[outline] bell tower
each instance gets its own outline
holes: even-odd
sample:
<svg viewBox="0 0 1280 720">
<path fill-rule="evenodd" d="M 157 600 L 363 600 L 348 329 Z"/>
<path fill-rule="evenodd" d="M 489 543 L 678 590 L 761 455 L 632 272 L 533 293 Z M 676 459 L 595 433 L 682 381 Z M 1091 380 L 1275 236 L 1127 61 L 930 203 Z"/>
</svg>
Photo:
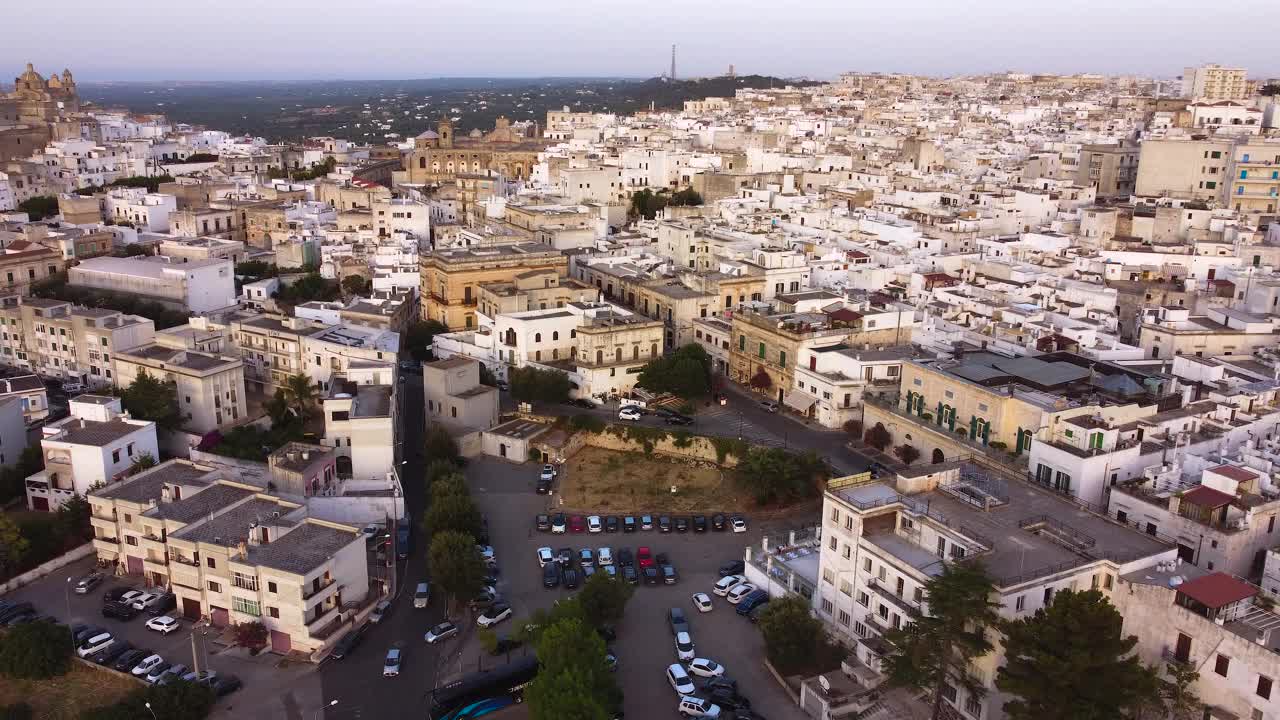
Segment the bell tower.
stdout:
<svg viewBox="0 0 1280 720">
<path fill-rule="evenodd" d="M 453 130 L 452 121 L 447 117 L 441 117 L 437 123 L 437 129 L 439 148 L 453 148 Z"/>
</svg>

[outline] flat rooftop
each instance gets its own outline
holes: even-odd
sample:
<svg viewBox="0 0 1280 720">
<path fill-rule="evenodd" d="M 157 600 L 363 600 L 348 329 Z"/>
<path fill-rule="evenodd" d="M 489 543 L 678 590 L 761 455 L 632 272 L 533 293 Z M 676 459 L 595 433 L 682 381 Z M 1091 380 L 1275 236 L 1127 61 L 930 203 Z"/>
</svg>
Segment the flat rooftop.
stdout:
<svg viewBox="0 0 1280 720">
<path fill-rule="evenodd" d="M 192 464 L 187 461 L 175 459 L 158 465 L 122 482 L 114 483 L 89 493 L 96 497 L 109 498 L 137 504 L 145 504 L 153 500 L 160 500 L 162 490 L 166 484 L 188 486 L 209 484 L 211 470 Z"/>
<path fill-rule="evenodd" d="M 359 535 L 355 530 L 344 530 L 312 522 L 303 522 L 300 526 L 265 545 L 257 545 L 249 547 L 246 562 L 256 566 L 267 567 L 296 574 L 303 575 L 321 565 L 342 549 L 358 539 Z"/>
</svg>

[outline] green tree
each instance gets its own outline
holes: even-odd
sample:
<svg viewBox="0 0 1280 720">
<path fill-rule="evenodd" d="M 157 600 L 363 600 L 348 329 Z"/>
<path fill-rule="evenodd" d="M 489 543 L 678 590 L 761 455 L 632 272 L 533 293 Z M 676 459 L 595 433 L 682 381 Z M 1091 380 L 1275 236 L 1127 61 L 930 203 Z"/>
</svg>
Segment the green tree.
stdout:
<svg viewBox="0 0 1280 720">
<path fill-rule="evenodd" d="M 997 624 L 996 604 L 990 601 L 993 585 L 984 568 L 976 563 L 946 564 L 941 574 L 931 579 L 925 586 L 929 615 L 913 610 L 910 614 L 910 622 L 901 629 L 889 632 L 887 639 L 893 645 L 886 658 L 889 682 L 894 685 L 929 694 L 931 698 L 933 720 L 942 717 L 944 687 L 958 686 L 980 697 L 984 690 L 980 681 L 967 673 L 972 661 L 987 654 L 993 648 L 986 636 L 986 629 Z"/>
<path fill-rule="evenodd" d="M 17 208 L 19 212 L 26 212 L 33 222 L 56 216 L 59 211 L 58 200 L 56 196 L 36 196 L 28 199 L 18 204 Z"/>
<path fill-rule="evenodd" d="M 1048 607 L 1037 610 L 1033 616 L 1004 624 L 1006 664 L 999 669 L 995 687 L 1015 697 L 1004 703 L 1004 709 L 1010 720 L 1097 720 L 1131 716 L 1133 712 L 1157 699 L 1158 689 L 1154 673 L 1131 654 L 1138 638 L 1122 634 L 1123 618 L 1098 590 L 1077 592 L 1066 590 L 1057 593 Z"/>
<path fill-rule="evenodd" d="M 764 391 L 769 389 L 773 385 L 773 381 L 771 377 L 764 367 L 760 366 L 749 381 L 750 386 L 758 391 Z"/>
<path fill-rule="evenodd" d="M 431 576 L 454 604 L 472 597 L 480 590 L 487 572 L 472 535 L 455 531 L 442 531 L 434 534 L 428 549 L 428 559 Z"/>
<path fill-rule="evenodd" d="M 289 401 L 291 408 L 303 419 L 309 416 L 312 408 L 318 398 L 318 389 L 305 374 L 298 373 L 287 377 L 283 389 L 285 398 Z"/>
<path fill-rule="evenodd" d="M 607 624 L 617 623 L 622 619 L 626 606 L 634 591 L 633 586 L 604 572 L 592 574 L 576 597 L 583 619 L 589 627 L 598 628 Z"/>
<path fill-rule="evenodd" d="M 1199 674 L 1193 665 L 1169 662 L 1165 666 L 1166 677 L 1161 677 L 1153 671 L 1157 690 L 1157 698 L 1146 705 L 1139 716 L 1144 720 L 1200 720 L 1204 714 L 1204 705 L 1193 689 L 1199 678 Z"/>
<path fill-rule="evenodd" d="M 0 580 L 9 577 L 17 573 L 18 569 L 22 566 L 30 551 L 30 541 L 24 537 L 18 525 L 4 512 L 0 510 Z"/>
<path fill-rule="evenodd" d="M 43 455 L 39 443 L 29 446 L 23 450 L 17 463 L 13 465 L 0 469 L 0 508 L 12 500 L 25 494 L 25 479 L 31 475 L 43 469 Z"/>
<path fill-rule="evenodd" d="M 122 405 L 132 417 L 153 421 L 163 428 L 174 429 L 180 426 L 181 420 L 177 400 L 176 383 L 160 380 L 150 375 L 145 369 L 140 371 L 136 378 L 121 394 Z"/>
<path fill-rule="evenodd" d="M 521 402 L 561 403 L 568 400 L 571 384 L 567 375 L 563 372 L 551 369 L 543 369 L 529 366 L 510 369 L 508 374 L 511 394 L 514 399 Z"/>
<path fill-rule="evenodd" d="M 882 423 L 877 422 L 875 426 L 867 429 L 864 438 L 864 443 L 881 451 L 892 441 L 892 437 Z"/>
<path fill-rule="evenodd" d="M 497 378 L 491 369 L 483 363 L 480 363 L 479 367 L 480 383 L 490 387 L 497 387 Z"/>
<path fill-rule="evenodd" d="M 711 394 L 711 384 L 712 358 L 699 344 L 689 344 L 679 348 L 668 355 L 656 357 L 642 367 L 637 379 L 637 386 L 655 392 L 667 392 L 683 398 L 699 398 Z"/>
<path fill-rule="evenodd" d="M 614 675 L 608 668 L 605 658 L 606 651 L 603 639 L 579 618 L 563 618 L 544 628 L 537 641 L 539 673 L 527 692 L 532 717 L 541 720 L 572 718 L 594 719 L 613 716 L 620 706 L 621 694 Z"/>
<path fill-rule="evenodd" d="M 703 199 L 701 195 L 690 187 L 673 193 L 667 203 L 670 206 L 695 206 L 703 204 Z"/>
<path fill-rule="evenodd" d="M 442 497 L 433 499 L 425 514 L 425 529 L 432 535 L 450 532 L 465 533 L 474 538 L 480 527 L 480 513 L 469 495 L 449 494 Z"/>
<path fill-rule="evenodd" d="M 324 279 L 318 272 L 309 272 L 301 277 L 286 285 L 282 284 L 276 296 L 282 302 L 295 305 L 312 301 L 328 301 L 337 299 L 340 291 L 338 282 Z"/>
<path fill-rule="evenodd" d="M 266 646 L 269 639 L 269 631 L 263 623 L 257 621 L 235 624 L 234 631 L 236 643 L 253 651 L 259 651 Z"/>
<path fill-rule="evenodd" d="M 353 274 L 343 278 L 341 285 L 342 289 L 347 293 L 353 295 L 363 295 L 369 292 L 369 283 L 367 279 L 362 276 Z"/>
<path fill-rule="evenodd" d="M 153 467 L 157 464 L 154 456 L 147 452 L 143 452 L 136 456 L 127 471 L 127 474 L 131 476 Z"/>
<path fill-rule="evenodd" d="M 424 439 L 424 450 L 429 461 L 445 461 L 456 465 L 461 458 L 457 444 L 453 437 L 443 425 L 437 423 L 431 425 L 426 431 Z"/>
<path fill-rule="evenodd" d="M 816 480 L 827 473 L 819 457 L 811 452 L 800 455 L 778 448 L 752 447 L 734 470 L 734 476 L 739 486 L 751 494 L 758 504 L 778 503 L 787 504 L 815 496 L 820 492 Z"/>
<path fill-rule="evenodd" d="M 409 353 L 417 362 L 425 362 L 432 359 L 431 346 L 435 335 L 448 332 L 448 328 L 443 324 L 434 320 L 414 322 L 402 336 L 401 351 Z"/>
<path fill-rule="evenodd" d="M 784 675 L 799 673 L 822 672 L 837 666 L 846 654 L 839 646 L 830 640 L 821 622 L 813 616 L 810 604 L 799 596 L 788 595 L 769 602 L 759 614 L 758 622 L 765 644 L 767 657 L 772 665 Z"/>
<path fill-rule="evenodd" d="M 76 494 L 64 502 L 53 515 L 52 531 L 61 541 L 61 549 L 69 549 L 89 540 L 93 536 L 92 527 L 90 522 L 91 508 L 86 498 L 82 495 Z"/>
<path fill-rule="evenodd" d="M 283 389 L 277 388 L 272 396 L 264 405 L 266 411 L 272 422 L 273 427 L 284 424 L 296 419 L 296 415 L 292 411 L 288 398 Z"/>
<path fill-rule="evenodd" d="M 428 487 L 434 486 L 435 482 L 447 476 L 457 474 L 460 472 L 458 465 L 450 459 L 446 458 L 431 460 L 427 465 L 424 473 L 425 481 Z"/>
<path fill-rule="evenodd" d="M 909 466 L 920 457 L 920 451 L 910 444 L 904 444 L 895 448 L 894 452 L 895 456 L 899 458 L 903 464 Z"/>
<path fill-rule="evenodd" d="M 235 274 L 244 277 L 249 280 L 257 280 L 269 277 L 276 277 L 279 273 L 279 268 L 273 263 L 267 263 L 263 261 L 253 260 L 240 263 L 235 266 Z"/>
<path fill-rule="evenodd" d="M 45 621 L 27 623 L 11 628 L 4 635 L 0 635 L 0 674 L 17 679 L 41 679 L 64 675 L 70 670 L 72 649 L 70 632 L 67 626 Z"/>
</svg>

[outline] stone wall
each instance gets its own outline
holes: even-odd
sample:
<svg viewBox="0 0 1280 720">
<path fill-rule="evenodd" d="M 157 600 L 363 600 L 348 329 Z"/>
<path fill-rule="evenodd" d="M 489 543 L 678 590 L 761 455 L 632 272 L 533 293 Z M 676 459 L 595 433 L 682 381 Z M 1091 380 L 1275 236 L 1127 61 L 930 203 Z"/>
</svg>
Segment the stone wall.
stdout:
<svg viewBox="0 0 1280 720">
<path fill-rule="evenodd" d="M 652 454 L 675 458 L 720 464 L 726 467 L 735 467 L 738 461 L 733 455 L 726 455 L 723 462 L 719 462 L 716 448 L 711 439 L 703 436 L 690 436 L 688 445 L 684 447 L 677 447 L 675 438 L 670 436 L 653 443 Z M 645 452 L 644 443 L 629 438 L 616 436 L 607 432 L 600 433 L 578 432 L 574 439 L 580 436 L 582 445 L 625 452 Z"/>
</svg>

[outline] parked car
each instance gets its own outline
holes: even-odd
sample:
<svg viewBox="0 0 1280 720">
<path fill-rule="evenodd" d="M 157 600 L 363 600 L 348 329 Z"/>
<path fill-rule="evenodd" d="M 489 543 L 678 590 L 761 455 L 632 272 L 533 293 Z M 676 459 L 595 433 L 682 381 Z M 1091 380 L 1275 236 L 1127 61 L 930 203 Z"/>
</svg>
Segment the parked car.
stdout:
<svg viewBox="0 0 1280 720">
<path fill-rule="evenodd" d="M 645 584 L 655 586 L 659 584 L 661 579 L 659 570 L 655 567 L 651 566 L 640 570 Z"/>
<path fill-rule="evenodd" d="M 745 575 L 726 575 L 719 580 L 712 589 L 715 594 L 723 597 L 729 593 L 736 586 L 746 581 Z"/>
<path fill-rule="evenodd" d="M 635 567 L 629 565 L 623 567 L 622 570 L 623 579 L 627 582 L 633 585 L 639 585 L 640 580 Z"/>
<path fill-rule="evenodd" d="M 102 627 L 85 624 L 76 624 L 72 628 L 73 639 L 77 648 L 78 648 L 89 638 L 109 632 Z"/>
<path fill-rule="evenodd" d="M 115 587 L 105 592 L 103 596 L 103 602 L 120 602 L 124 600 L 126 594 L 133 593 L 137 593 L 137 591 L 127 587 Z"/>
<path fill-rule="evenodd" d="M 758 607 L 767 603 L 769 599 L 766 591 L 758 589 L 742 597 L 735 610 L 739 615 L 748 616 Z"/>
<path fill-rule="evenodd" d="M 620 522 L 618 516 L 607 516 L 604 521 L 605 533 L 615 533 L 619 531 L 620 527 Z"/>
<path fill-rule="evenodd" d="M 571 590 L 576 589 L 580 586 L 581 581 L 579 571 L 572 567 L 567 567 L 563 573 L 563 586 L 567 589 Z"/>
<path fill-rule="evenodd" d="M 694 424 L 694 418 L 678 413 L 674 413 L 664 418 L 664 422 L 668 425 L 681 426 L 686 426 Z"/>
<path fill-rule="evenodd" d="M 124 640 L 118 639 L 111 643 L 106 647 L 90 658 L 95 663 L 105 667 L 110 667 L 123 654 L 133 649 L 132 644 Z"/>
<path fill-rule="evenodd" d="M 127 621 L 131 620 L 138 615 L 140 611 L 134 608 L 131 604 L 123 602 L 110 602 L 103 605 L 101 613 L 103 617 L 117 619 L 123 621 Z"/>
<path fill-rule="evenodd" d="M 603 531 L 603 524 L 599 516 L 592 515 L 587 517 L 587 529 L 589 533 L 599 533 Z"/>
<path fill-rule="evenodd" d="M 725 671 L 724 667 L 720 665 L 712 660 L 705 658 L 695 658 L 686 665 L 690 674 L 705 678 L 716 677 L 723 675 Z"/>
<path fill-rule="evenodd" d="M 418 609 L 425 608 L 429 605 L 430 594 L 428 582 L 421 582 L 416 585 L 413 601 L 413 606 Z"/>
<path fill-rule="evenodd" d="M 688 518 L 682 516 L 674 518 L 675 531 L 683 533 L 689 531 L 689 523 Z"/>
<path fill-rule="evenodd" d="M 631 516 L 625 516 L 623 519 L 623 531 L 628 533 L 637 531 L 637 521 L 635 517 Z"/>
<path fill-rule="evenodd" d="M 662 577 L 664 584 L 671 585 L 677 584 L 678 580 L 678 575 L 676 570 L 673 565 L 667 563 L 660 566 L 659 571 Z"/>
<path fill-rule="evenodd" d="M 779 407 L 777 403 L 769 400 L 763 400 L 759 403 L 761 407 L 768 412 L 772 413 L 776 413 L 778 411 Z"/>
<path fill-rule="evenodd" d="M 350 654 L 359 644 L 362 640 L 366 625 L 362 625 L 349 631 L 336 643 L 330 654 L 331 659 L 339 660 Z"/>
<path fill-rule="evenodd" d="M 713 605 L 711 597 L 705 593 L 699 593 L 692 594 L 692 602 L 695 608 L 704 613 L 712 611 Z"/>
<path fill-rule="evenodd" d="M 129 672 L 140 662 L 151 655 L 151 651 L 143 649 L 132 649 L 120 655 L 112 665 L 113 668 L 121 672 Z"/>
<path fill-rule="evenodd" d="M 180 678 L 184 675 L 189 672 L 189 668 L 181 663 L 170 665 L 155 682 L 156 685 L 165 685 L 175 680 Z"/>
<path fill-rule="evenodd" d="M 157 616 L 149 619 L 145 625 L 146 628 L 166 635 L 180 629 L 180 624 L 178 620 L 169 616 Z"/>
<path fill-rule="evenodd" d="M 391 610 L 392 604 L 390 600 L 380 600 L 375 606 L 369 616 L 369 622 L 374 623 L 378 623 L 382 621 Z"/>
<path fill-rule="evenodd" d="M 747 522 L 745 518 L 741 516 L 734 516 L 731 521 L 732 529 L 733 533 L 742 533 L 747 531 Z"/>
<path fill-rule="evenodd" d="M 540 478 L 537 481 L 535 487 L 535 494 L 550 494 L 552 485 L 550 480 Z"/>
<path fill-rule="evenodd" d="M 650 548 L 646 546 L 642 546 L 638 548 L 636 557 L 640 568 L 646 568 L 652 566 L 654 563 Z"/>
<path fill-rule="evenodd" d="M 583 547 L 578 552 L 578 556 L 579 564 L 583 566 L 594 565 L 595 562 L 594 553 L 592 549 L 588 547 Z"/>
<path fill-rule="evenodd" d="M 539 479 L 549 482 L 554 480 L 558 474 L 557 468 L 551 464 L 543 464 Z"/>
<path fill-rule="evenodd" d="M 77 655 L 82 658 L 95 655 L 105 649 L 112 644 L 115 638 L 110 632 L 102 631 L 86 639 L 79 644 L 76 650 Z"/>
<path fill-rule="evenodd" d="M 705 515 L 695 515 L 692 519 L 693 530 L 697 533 L 705 533 L 708 528 L 708 523 Z"/>
<path fill-rule="evenodd" d="M 596 407 L 595 403 L 585 399 L 579 398 L 575 398 L 567 401 L 567 404 L 584 409 L 595 409 Z"/>
<path fill-rule="evenodd" d="M 669 516 L 663 515 L 658 520 L 658 526 L 659 532 L 668 533 L 672 531 L 672 521 Z"/>
<path fill-rule="evenodd" d="M 160 599 L 162 593 L 154 592 L 146 592 L 135 598 L 131 604 L 135 609 L 140 611 L 145 610 Z"/>
<path fill-rule="evenodd" d="M 84 392 L 85 387 L 82 383 L 76 382 L 69 382 L 65 383 L 62 383 L 61 387 L 63 391 L 69 395 L 72 395 Z"/>
<path fill-rule="evenodd" d="M 94 572 L 80 578 L 75 585 L 74 592 L 81 595 L 89 593 L 92 589 L 99 585 L 104 579 L 103 573 L 99 572 Z"/>
<path fill-rule="evenodd" d="M 383 672 L 383 677 L 398 677 L 402 662 L 402 651 L 398 648 L 390 648 L 387 653 L 384 661 Z"/>
<path fill-rule="evenodd" d="M 696 690 L 692 679 L 686 671 L 683 666 L 678 663 L 674 663 L 669 665 L 666 671 L 666 676 L 670 684 L 677 694 L 683 696 L 691 694 Z"/>
<path fill-rule="evenodd" d="M 693 660 L 695 656 L 695 647 L 690 634 L 687 632 L 678 632 L 674 641 L 678 660 L 683 661 Z"/>
<path fill-rule="evenodd" d="M 551 517 L 551 532 L 554 534 L 564 534 L 567 530 L 567 521 L 565 515 L 562 513 L 557 513 Z"/>
<path fill-rule="evenodd" d="M 163 658 L 157 654 L 150 654 L 141 660 L 131 668 L 131 675 L 146 677 L 153 669 L 164 662 Z"/>
<path fill-rule="evenodd" d="M 546 564 L 543 568 L 543 584 L 544 588 L 554 588 L 559 586 L 561 577 L 560 565 L 554 562 Z"/>
<path fill-rule="evenodd" d="M 641 516 L 640 520 L 641 530 L 648 531 L 653 530 L 654 526 L 654 518 L 650 515 L 646 514 Z"/>
<path fill-rule="evenodd" d="M 535 523 L 537 531 L 545 532 L 551 530 L 551 523 L 550 516 L 545 514 L 538 514 L 535 519 Z"/>
<path fill-rule="evenodd" d="M 225 676 L 218 676 L 211 679 L 207 684 L 213 690 L 216 697 L 223 697 L 243 687 L 242 681 L 236 675 L 229 675 Z"/>
<path fill-rule="evenodd" d="M 690 628 L 685 614 L 682 608 L 673 607 L 669 609 L 668 617 L 670 629 L 673 635 L 683 632 L 689 632 Z"/>
<path fill-rule="evenodd" d="M 492 657 L 509 653 L 519 648 L 523 644 L 520 640 L 504 635 L 498 637 L 494 647 L 490 654 Z"/>
<path fill-rule="evenodd" d="M 744 582 L 737 585 L 724 596 L 729 603 L 736 605 L 745 597 L 749 594 L 757 590 L 756 586 L 748 582 Z"/>
<path fill-rule="evenodd" d="M 569 521 L 569 531 L 573 533 L 582 533 L 587 531 L 586 522 L 582 516 L 572 516 Z"/>
<path fill-rule="evenodd" d="M 541 547 L 537 549 L 537 556 L 540 567 L 544 567 L 549 563 L 555 562 L 555 555 L 550 547 Z"/>
<path fill-rule="evenodd" d="M 681 715 L 694 718 L 719 718 L 722 709 L 717 705 L 712 703 L 708 700 L 693 696 L 682 696 L 678 706 L 678 710 Z"/>
<path fill-rule="evenodd" d="M 146 613 L 154 617 L 162 615 L 176 609 L 176 595 L 171 592 L 163 592 L 158 599 L 153 602 L 146 610 Z"/>
<path fill-rule="evenodd" d="M 617 416 L 619 420 L 630 421 L 639 421 L 643 414 L 636 408 L 632 406 L 628 406 L 620 409 Z"/>
<path fill-rule="evenodd" d="M 608 566 L 613 564 L 613 557 L 611 548 L 607 547 L 602 547 L 598 549 L 597 556 L 597 564 L 600 566 Z"/>
<path fill-rule="evenodd" d="M 559 549 L 556 553 L 556 562 L 563 566 L 567 566 L 571 564 L 575 556 L 574 549 L 567 547 Z"/>
<path fill-rule="evenodd" d="M 735 717 L 742 717 L 741 711 L 749 711 L 751 706 L 750 701 L 735 691 L 730 691 L 724 688 L 717 687 L 710 689 L 704 688 L 704 693 L 709 701 L 713 702 L 724 708 L 735 711 Z"/>
<path fill-rule="evenodd" d="M 438 624 L 430 629 L 424 636 L 424 640 L 429 644 L 433 644 L 455 636 L 461 632 L 459 628 L 451 622 L 446 621 Z"/>
<path fill-rule="evenodd" d="M 634 557 L 630 549 L 626 548 L 621 548 L 618 552 L 617 559 L 618 565 L 625 567 L 634 565 Z"/>
<path fill-rule="evenodd" d="M 10 620 L 29 615 L 34 615 L 36 612 L 34 606 L 28 602 L 23 602 L 10 605 L 0 612 L 0 625 L 8 624 Z"/>
<path fill-rule="evenodd" d="M 745 563 L 741 560 L 736 560 L 725 563 L 719 567 L 719 574 L 722 578 L 732 575 L 741 575 L 745 570 Z"/>
</svg>

